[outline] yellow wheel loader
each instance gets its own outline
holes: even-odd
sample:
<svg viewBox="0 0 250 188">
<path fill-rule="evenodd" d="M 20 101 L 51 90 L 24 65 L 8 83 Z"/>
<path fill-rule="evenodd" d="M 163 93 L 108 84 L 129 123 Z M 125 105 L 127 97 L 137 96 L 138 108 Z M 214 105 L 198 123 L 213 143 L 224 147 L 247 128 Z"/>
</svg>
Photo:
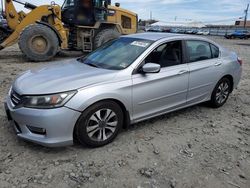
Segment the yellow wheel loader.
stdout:
<svg viewBox="0 0 250 188">
<path fill-rule="evenodd" d="M 7 21 L 7 27 L 0 27 L 0 50 L 12 45 L 18 43 L 21 50 L 27 57 L 30 61 L 47 61 L 54 57 L 59 50 L 81 50 L 84 52 L 90 52 L 99 47 L 103 44 L 120 36 L 137 32 L 137 25 L 138 21 L 137 14 L 127 10 L 120 8 L 120 4 L 116 2 L 115 6 L 111 6 L 111 0 L 65 0 L 65 1 L 62 7 L 53 2 L 49 5 L 36 6 L 32 4 L 18 0 L 1 0 L 3 5 L 5 3 L 5 11 L 4 15 Z M 23 11 L 17 12 L 14 2 L 24 5 L 24 7 L 31 10 L 28 14 Z"/>
</svg>

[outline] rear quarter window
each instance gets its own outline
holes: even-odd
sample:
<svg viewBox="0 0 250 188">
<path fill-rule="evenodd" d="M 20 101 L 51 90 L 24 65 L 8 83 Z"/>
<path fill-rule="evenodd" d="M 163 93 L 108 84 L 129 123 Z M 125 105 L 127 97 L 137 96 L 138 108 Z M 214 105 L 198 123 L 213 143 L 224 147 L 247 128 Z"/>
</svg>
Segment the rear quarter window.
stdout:
<svg viewBox="0 0 250 188">
<path fill-rule="evenodd" d="M 210 44 L 212 53 L 212 58 L 218 58 L 220 54 L 219 48 L 216 46 L 212 44 Z"/>
</svg>

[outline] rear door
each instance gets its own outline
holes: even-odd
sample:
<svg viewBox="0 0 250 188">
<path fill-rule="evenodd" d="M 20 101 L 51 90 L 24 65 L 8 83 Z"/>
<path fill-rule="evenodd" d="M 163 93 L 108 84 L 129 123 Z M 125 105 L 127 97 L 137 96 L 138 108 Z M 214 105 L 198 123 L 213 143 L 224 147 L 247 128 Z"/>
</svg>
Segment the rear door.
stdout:
<svg viewBox="0 0 250 188">
<path fill-rule="evenodd" d="M 205 41 L 197 40 L 186 40 L 186 48 L 188 59 L 188 65 L 190 73 L 189 76 L 189 86 L 187 100 L 187 104 L 192 104 L 202 102 L 210 99 L 211 94 L 214 88 L 215 84 L 219 79 L 220 73 L 220 69 L 222 62 L 219 57 L 219 48 L 214 45 L 209 43 Z"/>
</svg>

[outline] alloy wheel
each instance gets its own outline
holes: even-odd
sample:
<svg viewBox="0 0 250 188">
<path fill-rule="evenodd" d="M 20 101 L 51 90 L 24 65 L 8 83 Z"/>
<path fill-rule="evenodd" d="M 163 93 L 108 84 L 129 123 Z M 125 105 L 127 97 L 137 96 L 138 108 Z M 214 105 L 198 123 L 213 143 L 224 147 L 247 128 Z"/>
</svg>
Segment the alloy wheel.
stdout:
<svg viewBox="0 0 250 188">
<path fill-rule="evenodd" d="M 221 83 L 218 88 L 216 92 L 216 101 L 219 105 L 220 104 L 224 103 L 227 99 L 229 95 L 230 91 L 228 90 L 230 89 L 229 84 L 225 81 Z"/>
<path fill-rule="evenodd" d="M 110 138 L 115 132 L 117 128 L 118 122 L 118 118 L 116 113 L 110 109 L 105 108 L 97 111 L 93 114 L 91 115 L 89 119 L 86 127 L 89 138 L 94 141 L 104 141 Z"/>
</svg>

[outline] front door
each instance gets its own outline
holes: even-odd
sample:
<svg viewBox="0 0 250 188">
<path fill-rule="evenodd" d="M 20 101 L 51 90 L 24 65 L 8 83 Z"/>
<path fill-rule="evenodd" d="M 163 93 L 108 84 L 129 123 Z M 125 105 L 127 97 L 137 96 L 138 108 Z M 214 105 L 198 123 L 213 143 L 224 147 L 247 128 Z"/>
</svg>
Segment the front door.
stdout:
<svg viewBox="0 0 250 188">
<path fill-rule="evenodd" d="M 182 45 L 182 41 L 176 41 L 167 43 L 161 45 L 157 48 L 145 59 L 144 63 L 157 63 L 161 65 L 161 71 L 158 73 L 151 73 L 145 74 L 139 71 L 136 74 L 132 75 L 133 87 L 133 114 L 135 121 L 138 119 L 145 119 L 151 116 L 157 115 L 173 109 L 175 109 L 186 104 L 186 100 L 188 87 L 188 79 L 189 73 L 187 64 L 183 64 Z"/>
</svg>

